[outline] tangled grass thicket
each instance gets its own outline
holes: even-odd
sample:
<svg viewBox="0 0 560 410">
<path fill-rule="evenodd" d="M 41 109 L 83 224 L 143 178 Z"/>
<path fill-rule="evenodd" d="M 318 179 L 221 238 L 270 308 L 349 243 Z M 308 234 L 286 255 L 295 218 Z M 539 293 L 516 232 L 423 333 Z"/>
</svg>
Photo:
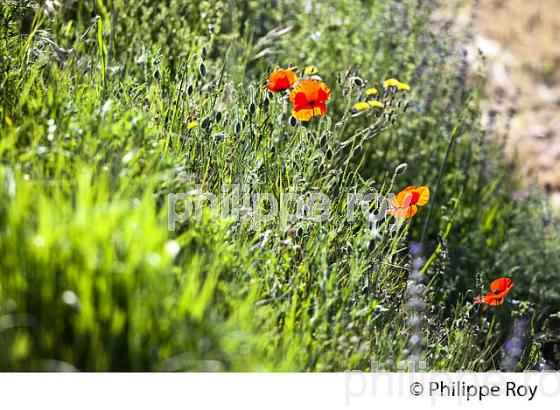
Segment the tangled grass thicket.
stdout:
<svg viewBox="0 0 560 410">
<path fill-rule="evenodd" d="M 394 370 L 404 361 L 425 360 L 429 370 L 556 369 L 560 303 L 558 225 L 538 192 L 521 197 L 501 149 L 500 130 L 481 126 L 479 77 L 471 75 L 464 44 L 472 33 L 456 38 L 430 21 L 436 2 L 415 0 L 241 1 L 49 1 L 13 0 L 0 5 L 0 362 L 1 370 L 228 370 L 339 371 L 349 369 L 368 370 L 373 362 Z M 273 220 L 257 227 L 236 218 L 213 218 L 206 212 L 200 221 L 186 221 L 168 231 L 168 194 L 202 190 L 216 194 L 235 184 L 256 193 L 321 192 L 331 198 L 331 217 L 320 223 L 296 222 L 286 227 Z M 407 186 L 430 186 L 430 202 L 393 231 L 385 220 L 374 231 L 366 218 L 346 219 L 346 195 L 397 192 Z M 292 65 L 329 85 L 328 113 L 306 122 L 292 121 L 288 99 L 266 90 L 270 72 Z M 499 307 L 472 303 L 485 285 L 500 277 L 510 277 L 516 285 Z M 383 80 L 397 78 L 411 89 L 378 96 L 369 89 L 384 90 Z M 367 108 L 359 103 L 378 101 Z"/>
</svg>

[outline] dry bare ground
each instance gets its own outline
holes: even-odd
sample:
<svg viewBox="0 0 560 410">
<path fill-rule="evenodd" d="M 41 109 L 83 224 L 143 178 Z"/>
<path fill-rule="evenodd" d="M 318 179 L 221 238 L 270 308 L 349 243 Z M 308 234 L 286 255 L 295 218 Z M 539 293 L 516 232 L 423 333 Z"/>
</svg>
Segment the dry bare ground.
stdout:
<svg viewBox="0 0 560 410">
<path fill-rule="evenodd" d="M 560 0 L 482 0 L 475 6 L 472 47 L 481 50 L 486 59 L 486 113 L 497 112 L 499 134 L 508 131 L 507 153 L 517 158 L 517 170 L 527 185 L 535 181 L 548 192 L 555 207 L 560 210 Z M 444 16 L 463 27 L 467 24 L 474 2 L 449 0 Z M 515 113 L 508 124 L 508 112 L 513 109 Z"/>
</svg>

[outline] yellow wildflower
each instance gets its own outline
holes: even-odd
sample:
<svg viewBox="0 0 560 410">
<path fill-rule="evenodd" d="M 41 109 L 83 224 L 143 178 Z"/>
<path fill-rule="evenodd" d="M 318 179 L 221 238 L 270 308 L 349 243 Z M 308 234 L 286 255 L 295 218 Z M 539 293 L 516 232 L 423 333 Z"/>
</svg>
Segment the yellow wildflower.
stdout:
<svg viewBox="0 0 560 410">
<path fill-rule="evenodd" d="M 366 102 L 359 102 L 354 105 L 354 107 L 355 109 L 360 111 L 362 110 L 369 109 L 370 107 L 370 105 Z"/>
<path fill-rule="evenodd" d="M 386 88 L 391 87 L 395 87 L 400 90 L 406 91 L 410 91 L 410 87 L 408 84 L 400 82 L 399 80 L 393 78 L 385 81 L 383 85 Z"/>
<path fill-rule="evenodd" d="M 382 103 L 376 100 L 370 100 L 368 103 L 371 107 L 382 108 L 384 107 Z"/>
<path fill-rule="evenodd" d="M 304 75 L 307 76 L 315 75 L 319 70 L 318 69 L 316 66 L 306 66 L 304 70 Z"/>
<path fill-rule="evenodd" d="M 187 125 L 187 127 L 189 130 L 194 128 L 198 126 L 198 121 L 194 120 L 192 121 L 190 121 Z"/>
<path fill-rule="evenodd" d="M 410 91 L 410 89 L 411 89 L 409 85 L 405 83 L 398 83 L 400 84 L 396 87 L 399 88 L 401 90 L 406 91 Z"/>
<path fill-rule="evenodd" d="M 366 90 L 366 95 L 376 95 L 378 92 L 379 91 L 375 88 L 370 88 Z"/>
<path fill-rule="evenodd" d="M 5 117 L 5 121 L 9 128 L 13 127 L 13 123 L 12 119 L 8 116 L 6 115 Z"/>
</svg>

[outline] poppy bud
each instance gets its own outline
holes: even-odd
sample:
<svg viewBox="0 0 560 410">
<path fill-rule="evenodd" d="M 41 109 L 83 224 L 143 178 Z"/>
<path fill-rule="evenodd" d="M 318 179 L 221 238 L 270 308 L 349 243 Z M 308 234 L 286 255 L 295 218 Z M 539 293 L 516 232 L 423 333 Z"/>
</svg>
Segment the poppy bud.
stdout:
<svg viewBox="0 0 560 410">
<path fill-rule="evenodd" d="M 249 113 L 252 115 L 254 115 L 256 111 L 256 104 L 253 102 L 251 102 L 249 106 Z"/>
<path fill-rule="evenodd" d="M 361 87 L 365 84 L 364 83 L 362 79 L 358 77 L 354 77 L 353 80 L 353 84 L 357 87 Z"/>
<path fill-rule="evenodd" d="M 215 114 L 215 119 L 216 123 L 220 123 L 220 122 L 222 118 L 222 113 L 221 111 L 217 111 Z"/>
<path fill-rule="evenodd" d="M 404 173 L 406 171 L 407 167 L 407 163 L 403 163 L 399 165 L 398 165 L 395 170 L 395 175 L 400 175 Z"/>
<path fill-rule="evenodd" d="M 265 109 L 268 108 L 268 107 L 270 103 L 270 93 L 267 93 L 264 98 L 263 101 L 263 106 Z"/>
<path fill-rule="evenodd" d="M 201 77 L 205 77 L 207 73 L 207 69 L 204 63 L 201 63 L 199 67 L 199 72 L 201 76 Z"/>
<path fill-rule="evenodd" d="M 235 132 L 236 134 L 240 134 L 242 127 L 240 122 L 237 122 L 235 125 Z"/>
<path fill-rule="evenodd" d="M 295 117 L 291 116 L 289 120 L 289 124 L 293 127 L 295 127 L 297 125 L 297 121 Z"/>
<path fill-rule="evenodd" d="M 201 49 L 201 53 L 204 58 L 207 54 L 207 47 L 204 45 L 202 45 Z"/>
<path fill-rule="evenodd" d="M 211 123 L 211 119 L 209 117 L 205 117 L 202 121 L 201 123 L 201 127 L 207 130 L 210 127 Z"/>
</svg>

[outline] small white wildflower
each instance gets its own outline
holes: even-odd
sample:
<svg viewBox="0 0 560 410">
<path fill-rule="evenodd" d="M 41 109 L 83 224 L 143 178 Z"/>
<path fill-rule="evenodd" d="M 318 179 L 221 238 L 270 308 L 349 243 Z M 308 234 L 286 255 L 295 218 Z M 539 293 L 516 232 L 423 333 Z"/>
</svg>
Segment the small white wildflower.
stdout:
<svg viewBox="0 0 560 410">
<path fill-rule="evenodd" d="M 104 117 L 106 113 L 110 111 L 111 109 L 112 101 L 113 100 L 109 99 L 103 104 L 101 111 L 101 117 Z"/>
<path fill-rule="evenodd" d="M 322 35 L 323 34 L 319 31 L 316 31 L 312 33 L 310 37 L 311 37 L 312 40 L 316 42 L 320 40 Z"/>
<path fill-rule="evenodd" d="M 157 267 L 160 265 L 161 259 L 159 255 L 155 253 L 151 252 L 146 256 L 147 263 L 153 267 Z"/>
<path fill-rule="evenodd" d="M 138 151 L 138 148 L 134 148 L 123 156 L 122 160 L 125 164 L 131 161 L 132 159 Z"/>
<path fill-rule="evenodd" d="M 181 248 L 181 247 L 177 241 L 173 240 L 168 240 L 165 245 L 165 249 L 166 251 L 169 256 L 174 257 L 180 252 Z"/>
<path fill-rule="evenodd" d="M 64 303 L 70 306 L 76 306 L 78 303 L 78 298 L 76 294 L 73 291 L 69 290 L 65 290 L 62 294 L 62 299 Z"/>
</svg>

